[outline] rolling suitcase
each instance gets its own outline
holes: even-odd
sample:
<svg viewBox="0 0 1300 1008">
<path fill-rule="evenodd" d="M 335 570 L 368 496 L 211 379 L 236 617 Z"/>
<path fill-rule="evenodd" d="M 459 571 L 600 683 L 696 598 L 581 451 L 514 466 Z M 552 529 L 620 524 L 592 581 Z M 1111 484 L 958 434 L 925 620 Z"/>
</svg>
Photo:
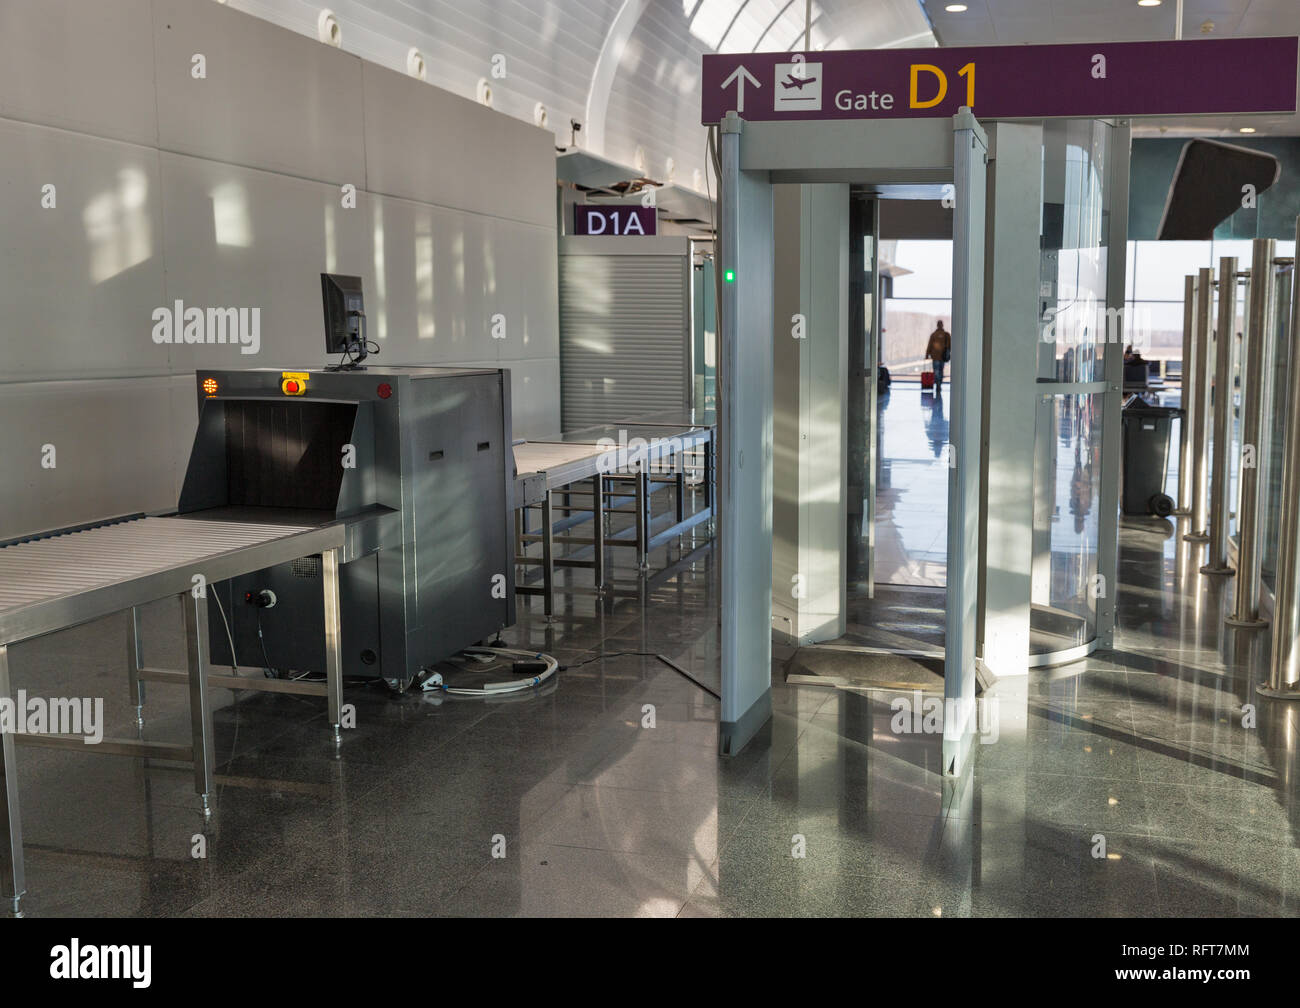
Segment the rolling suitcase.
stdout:
<svg viewBox="0 0 1300 1008">
<path fill-rule="evenodd" d="M 923 366 L 921 374 L 921 384 L 922 390 L 930 390 L 934 388 L 935 382 L 935 376 L 932 363 L 927 360 Z"/>
</svg>

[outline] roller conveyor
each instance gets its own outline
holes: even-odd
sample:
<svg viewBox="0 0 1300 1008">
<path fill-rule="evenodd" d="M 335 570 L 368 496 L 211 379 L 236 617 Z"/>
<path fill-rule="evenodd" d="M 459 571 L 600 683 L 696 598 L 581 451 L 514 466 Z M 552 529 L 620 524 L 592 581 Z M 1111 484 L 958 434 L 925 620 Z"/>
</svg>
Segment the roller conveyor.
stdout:
<svg viewBox="0 0 1300 1008">
<path fill-rule="evenodd" d="M 187 683 L 190 693 L 191 743 L 187 745 L 130 739 L 103 739 L 101 751 L 107 754 L 184 760 L 193 763 L 196 789 L 207 815 L 215 765 L 209 686 L 241 686 L 239 678 L 209 675 L 207 586 L 217 582 L 298 558 L 320 555 L 327 644 L 326 684 L 303 684 L 296 690 L 319 692 L 328 698 L 330 720 L 338 739 L 342 680 L 339 650 L 339 556 L 345 541 L 345 523 L 333 521 L 318 525 L 208 520 L 197 517 L 147 517 L 47 536 L 0 547 L 0 698 L 11 697 L 8 646 L 124 610 L 132 611 L 128 639 L 130 689 L 141 728 L 144 678 Z M 0 891 L 14 914 L 20 917 L 25 878 L 16 766 L 16 735 L 0 732 Z M 186 672 L 142 668 L 139 605 L 173 595 L 180 597 L 184 614 L 188 665 Z M 81 736 L 47 734 L 18 736 L 28 744 L 88 751 Z"/>
<path fill-rule="evenodd" d="M 287 540 L 310 534 L 311 541 L 341 545 L 341 530 L 331 536 L 319 527 L 235 523 L 175 517 L 147 517 L 126 522 L 51 536 L 0 548 L 0 643 L 7 644 L 78 624 L 125 607 L 114 604 L 116 594 L 136 586 L 147 594 L 153 590 L 149 583 L 173 581 L 179 573 L 189 585 L 195 573 L 210 581 L 225 576 L 213 572 L 227 568 L 242 553 Z M 320 545 L 303 551 L 306 555 L 319 551 Z M 163 588 L 154 598 L 174 593 Z"/>
</svg>

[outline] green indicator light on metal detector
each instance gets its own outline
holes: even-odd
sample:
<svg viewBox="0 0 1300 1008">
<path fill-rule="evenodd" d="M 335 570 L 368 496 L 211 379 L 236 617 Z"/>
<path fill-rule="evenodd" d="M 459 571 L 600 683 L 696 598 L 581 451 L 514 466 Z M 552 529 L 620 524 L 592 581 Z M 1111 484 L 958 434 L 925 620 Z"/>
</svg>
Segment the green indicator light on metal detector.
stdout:
<svg viewBox="0 0 1300 1008">
<path fill-rule="evenodd" d="M 732 270 L 727 270 L 725 273 L 725 280 L 729 283 L 734 282 L 735 278 L 735 272 Z"/>
</svg>

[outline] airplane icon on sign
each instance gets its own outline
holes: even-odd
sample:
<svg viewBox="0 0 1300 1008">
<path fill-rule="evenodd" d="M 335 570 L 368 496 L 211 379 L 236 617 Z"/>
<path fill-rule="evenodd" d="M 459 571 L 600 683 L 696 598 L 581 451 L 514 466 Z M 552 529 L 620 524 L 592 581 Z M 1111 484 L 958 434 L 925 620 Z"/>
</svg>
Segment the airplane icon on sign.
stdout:
<svg viewBox="0 0 1300 1008">
<path fill-rule="evenodd" d="M 784 89 L 797 88 L 802 91 L 803 87 L 817 81 L 816 77 L 797 78 L 792 74 L 788 74 L 786 81 L 779 81 Z"/>
<path fill-rule="evenodd" d="M 802 112 L 819 111 L 822 106 L 823 76 L 823 63 L 811 63 L 800 60 L 787 63 L 777 63 L 774 68 L 773 85 L 773 107 L 776 112 L 786 110 Z"/>
</svg>

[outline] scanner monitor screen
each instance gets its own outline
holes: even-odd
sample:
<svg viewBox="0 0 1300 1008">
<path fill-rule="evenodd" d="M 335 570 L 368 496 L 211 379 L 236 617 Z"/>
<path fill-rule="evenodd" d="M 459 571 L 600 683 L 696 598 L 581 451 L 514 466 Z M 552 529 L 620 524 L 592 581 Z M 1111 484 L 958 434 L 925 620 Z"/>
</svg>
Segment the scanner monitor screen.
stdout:
<svg viewBox="0 0 1300 1008">
<path fill-rule="evenodd" d="M 322 273 L 321 278 L 326 344 L 326 353 L 336 355 L 350 352 L 355 359 L 363 359 L 366 355 L 362 324 L 364 309 L 361 277 Z"/>
</svg>

